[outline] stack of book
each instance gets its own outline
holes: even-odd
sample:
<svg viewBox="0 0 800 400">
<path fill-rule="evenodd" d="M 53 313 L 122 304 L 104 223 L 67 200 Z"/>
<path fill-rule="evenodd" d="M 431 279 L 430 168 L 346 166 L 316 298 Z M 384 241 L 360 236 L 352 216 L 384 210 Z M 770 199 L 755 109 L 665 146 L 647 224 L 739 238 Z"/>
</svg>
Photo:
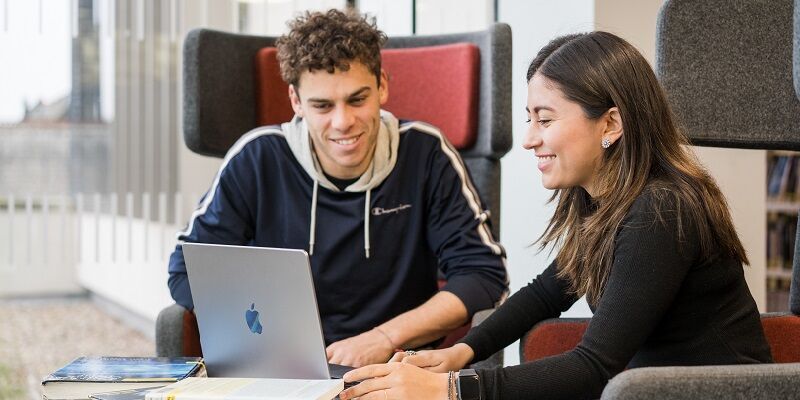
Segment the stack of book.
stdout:
<svg viewBox="0 0 800 400">
<path fill-rule="evenodd" d="M 798 220 L 798 211 L 800 211 L 800 153 L 776 151 L 770 151 L 768 155 L 767 188 L 767 269 L 766 273 L 767 307 L 767 312 L 783 312 L 788 311 L 789 299 L 789 290 L 792 278 L 792 268 Z"/>
<path fill-rule="evenodd" d="M 195 357 L 163 358 L 151 357 L 79 357 L 43 379 L 42 386 L 43 398 L 49 400 L 66 400 L 85 399 L 94 394 L 105 392 L 142 389 L 156 389 L 189 377 L 201 377 L 206 376 L 206 371 L 201 358 Z"/>
<path fill-rule="evenodd" d="M 791 271 L 793 261 L 795 242 L 797 231 L 798 216 L 794 214 L 770 213 L 767 219 L 767 267 L 771 270 L 778 270 Z"/>
<path fill-rule="evenodd" d="M 219 378 L 208 378 L 202 359 L 197 357 L 162 358 L 148 357 L 80 357 L 46 377 L 42 383 L 43 398 L 49 400 L 146 400 L 258 400 L 332 400 L 343 390 L 344 386 L 342 379 L 319 380 L 293 379 Z"/>
<path fill-rule="evenodd" d="M 800 168 L 800 157 L 795 154 L 780 154 L 768 160 L 767 190 L 767 194 L 769 198 L 786 201 L 800 200 L 800 175 L 798 171 Z"/>
</svg>

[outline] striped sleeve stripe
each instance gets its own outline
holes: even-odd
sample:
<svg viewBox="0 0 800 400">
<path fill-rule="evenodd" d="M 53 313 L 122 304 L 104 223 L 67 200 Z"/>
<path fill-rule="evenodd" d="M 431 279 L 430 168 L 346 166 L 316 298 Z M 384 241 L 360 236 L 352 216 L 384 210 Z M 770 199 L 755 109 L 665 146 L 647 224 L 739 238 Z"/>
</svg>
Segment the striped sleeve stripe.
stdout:
<svg viewBox="0 0 800 400">
<path fill-rule="evenodd" d="M 241 136 L 228 151 L 217 173 L 207 194 L 200 205 L 192 214 L 189 220 L 187 227 L 184 231 L 180 231 L 175 235 L 179 238 L 191 234 L 195 220 L 206 212 L 216 193 L 219 184 L 220 176 L 232 158 L 239 154 L 246 145 L 252 141 L 262 136 L 273 134 L 282 134 L 281 128 L 272 127 L 257 128 Z"/>
<path fill-rule="evenodd" d="M 417 121 L 402 124 L 399 131 L 404 132 L 412 128 L 424 133 L 437 137 L 440 142 L 441 148 L 445 155 L 449 158 L 454 169 L 461 180 L 461 191 L 474 215 L 480 222 L 477 229 L 479 236 L 484 244 L 491 249 L 494 254 L 501 255 L 503 251 L 502 247 L 494 240 L 490 231 L 485 222 L 488 218 L 481 206 L 479 196 L 467 173 L 466 167 L 463 162 L 456 149 L 446 140 L 438 129 L 428 124 Z"/>
</svg>

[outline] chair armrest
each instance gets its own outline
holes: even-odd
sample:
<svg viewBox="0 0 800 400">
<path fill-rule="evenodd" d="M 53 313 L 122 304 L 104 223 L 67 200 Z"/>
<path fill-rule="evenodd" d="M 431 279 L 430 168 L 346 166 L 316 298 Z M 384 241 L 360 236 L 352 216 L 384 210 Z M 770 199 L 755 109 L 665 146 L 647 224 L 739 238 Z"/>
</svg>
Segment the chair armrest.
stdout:
<svg viewBox="0 0 800 400">
<path fill-rule="evenodd" d="M 491 315 L 495 310 L 494 308 L 490 309 L 482 310 L 476 312 L 473 316 L 471 323 L 471 327 L 474 327 L 479 325 Z"/>
<path fill-rule="evenodd" d="M 156 341 L 156 355 L 159 357 L 178 357 L 183 356 L 183 323 L 184 313 L 188 311 L 183 307 L 177 304 L 174 304 L 162 310 L 157 316 L 155 337 Z"/>
<path fill-rule="evenodd" d="M 602 394 L 601 400 L 632 400 L 663 399 L 680 400 L 718 398 L 763 399 L 791 398 L 797 396 L 797 386 L 800 381 L 800 363 L 788 363 L 786 364 L 761 364 L 685 367 L 652 367 L 631 369 L 621 373 L 609 381 Z"/>
</svg>

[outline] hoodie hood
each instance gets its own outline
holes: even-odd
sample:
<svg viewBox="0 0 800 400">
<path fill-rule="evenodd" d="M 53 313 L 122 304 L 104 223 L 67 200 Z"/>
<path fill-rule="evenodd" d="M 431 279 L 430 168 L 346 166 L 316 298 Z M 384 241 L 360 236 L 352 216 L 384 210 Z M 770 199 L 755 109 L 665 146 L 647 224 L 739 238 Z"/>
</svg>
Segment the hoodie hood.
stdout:
<svg viewBox="0 0 800 400">
<path fill-rule="evenodd" d="M 345 192 L 365 192 L 364 217 L 364 249 L 366 258 L 370 257 L 370 231 L 369 227 L 370 219 L 371 190 L 381 184 L 386 177 L 391 173 L 396 163 L 399 144 L 399 120 L 387 111 L 381 110 L 379 129 L 376 142 L 376 147 L 371 161 L 366 170 L 357 181 L 345 188 Z M 280 125 L 292 153 L 313 181 L 309 238 L 309 254 L 313 255 L 315 240 L 317 198 L 319 185 L 335 192 L 341 192 L 325 175 L 314 151 L 307 125 L 304 119 L 296 115 L 291 121 Z"/>
<path fill-rule="evenodd" d="M 348 192 L 365 192 L 379 185 L 391 172 L 396 164 L 399 141 L 399 121 L 394 115 L 387 111 L 381 110 L 379 129 L 373 158 L 366 170 L 356 182 L 344 189 Z M 302 166 L 308 175 L 321 186 L 335 192 L 340 191 L 325 175 L 314 151 L 306 123 L 304 119 L 296 115 L 291 121 L 280 125 L 285 137 L 294 156 Z"/>
</svg>

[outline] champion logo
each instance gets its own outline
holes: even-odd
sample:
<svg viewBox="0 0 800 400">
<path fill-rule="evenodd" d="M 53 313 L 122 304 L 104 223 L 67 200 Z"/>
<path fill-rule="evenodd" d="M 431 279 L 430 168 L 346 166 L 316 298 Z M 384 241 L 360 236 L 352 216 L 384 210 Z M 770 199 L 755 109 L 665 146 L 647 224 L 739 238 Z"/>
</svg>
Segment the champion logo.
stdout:
<svg viewBox="0 0 800 400">
<path fill-rule="evenodd" d="M 387 209 L 385 208 L 377 207 L 373 208 L 371 212 L 373 216 L 378 216 L 386 214 L 398 214 L 399 212 L 412 207 L 412 205 L 408 204 L 402 204 L 396 207 Z"/>
</svg>

